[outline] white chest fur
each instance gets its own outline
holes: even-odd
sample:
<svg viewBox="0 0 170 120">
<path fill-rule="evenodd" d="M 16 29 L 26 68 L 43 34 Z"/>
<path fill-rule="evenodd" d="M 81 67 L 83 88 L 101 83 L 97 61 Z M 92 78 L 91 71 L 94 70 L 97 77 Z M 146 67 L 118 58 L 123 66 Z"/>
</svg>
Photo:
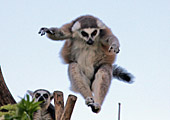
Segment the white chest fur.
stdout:
<svg viewBox="0 0 170 120">
<path fill-rule="evenodd" d="M 97 61 L 96 61 L 102 52 L 99 48 L 99 45 L 95 45 L 98 43 L 94 43 L 94 45 L 89 45 L 84 42 L 76 40 L 77 41 L 74 41 L 72 49 L 72 55 L 74 56 L 75 60 L 80 66 L 81 69 L 88 78 L 91 79 L 93 77 L 94 71 L 94 65 L 95 65 Z"/>
</svg>

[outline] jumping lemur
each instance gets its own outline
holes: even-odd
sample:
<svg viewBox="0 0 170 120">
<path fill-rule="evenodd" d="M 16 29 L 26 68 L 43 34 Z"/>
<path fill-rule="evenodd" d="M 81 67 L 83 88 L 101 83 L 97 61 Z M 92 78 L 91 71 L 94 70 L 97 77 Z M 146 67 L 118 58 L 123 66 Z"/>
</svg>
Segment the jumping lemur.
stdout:
<svg viewBox="0 0 170 120">
<path fill-rule="evenodd" d="M 78 92 L 85 98 L 85 103 L 92 108 L 92 112 L 98 113 L 100 110 L 105 97 L 108 91 L 111 82 L 112 76 L 121 80 L 128 82 L 132 82 L 132 75 L 124 70 L 123 68 L 112 65 L 115 61 L 116 55 L 119 51 L 120 44 L 117 38 L 111 31 L 102 21 L 95 17 L 90 15 L 84 15 L 86 16 L 81 16 L 69 23 L 64 25 L 60 28 L 46 28 L 44 27 L 40 29 L 39 33 L 41 36 L 47 34 L 47 37 L 53 40 L 65 40 L 65 43 L 61 51 L 61 55 L 65 63 L 69 64 L 68 72 L 71 83 L 71 87 L 73 91 Z"/>
<path fill-rule="evenodd" d="M 52 98 L 53 100 L 53 95 L 48 91 L 44 89 L 39 89 L 33 92 L 29 90 L 27 92 L 31 95 L 34 100 L 35 98 L 35 102 L 43 101 L 40 105 L 41 109 L 36 111 L 33 116 L 33 120 L 55 120 L 55 111 L 54 107 L 51 103 Z"/>
</svg>

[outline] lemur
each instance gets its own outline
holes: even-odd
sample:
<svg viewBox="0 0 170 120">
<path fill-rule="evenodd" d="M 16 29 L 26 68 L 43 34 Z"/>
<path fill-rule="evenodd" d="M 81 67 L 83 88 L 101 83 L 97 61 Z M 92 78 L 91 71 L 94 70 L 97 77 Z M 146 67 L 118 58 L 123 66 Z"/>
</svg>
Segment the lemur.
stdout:
<svg viewBox="0 0 170 120">
<path fill-rule="evenodd" d="M 119 53 L 119 49 L 120 45 L 117 37 L 112 33 L 111 29 L 106 26 L 101 20 L 93 16 L 89 15 L 84 15 L 86 16 L 81 16 L 77 18 L 69 23 L 64 25 L 60 28 L 55 27 L 49 28 L 44 27 L 40 29 L 39 33 L 41 36 L 46 34 L 48 38 L 56 41 L 61 40 L 65 40 L 65 43 L 61 51 L 61 55 L 65 63 L 69 65 L 68 69 L 68 73 L 71 84 L 71 89 L 74 91 L 80 93 L 84 97 L 86 105 L 90 106 L 93 112 L 97 113 L 101 110 L 101 106 L 108 91 L 109 87 L 111 83 L 112 76 L 114 77 L 130 83 L 132 82 L 132 75 L 119 66 L 113 65 L 115 61 L 117 53 Z"/>
<path fill-rule="evenodd" d="M 54 107 L 51 103 L 52 98 L 53 100 L 53 95 L 48 91 L 44 89 L 39 89 L 33 92 L 29 90 L 27 92 L 31 95 L 34 100 L 35 98 L 35 102 L 43 101 L 42 102 L 40 105 L 40 109 L 35 112 L 33 116 L 33 120 L 55 120 L 55 111 Z"/>
</svg>

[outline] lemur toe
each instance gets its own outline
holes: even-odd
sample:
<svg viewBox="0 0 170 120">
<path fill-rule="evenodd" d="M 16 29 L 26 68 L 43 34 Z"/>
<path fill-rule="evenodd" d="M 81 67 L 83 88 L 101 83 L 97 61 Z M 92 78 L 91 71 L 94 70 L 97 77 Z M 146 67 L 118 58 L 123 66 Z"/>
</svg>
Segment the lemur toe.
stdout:
<svg viewBox="0 0 170 120">
<path fill-rule="evenodd" d="M 87 106 L 91 106 L 89 105 L 94 103 L 94 101 L 92 97 L 87 97 L 85 101 L 85 103 Z"/>
<path fill-rule="evenodd" d="M 94 113 L 99 113 L 101 109 L 101 105 L 97 103 L 93 103 L 89 104 L 89 105 Z"/>
</svg>

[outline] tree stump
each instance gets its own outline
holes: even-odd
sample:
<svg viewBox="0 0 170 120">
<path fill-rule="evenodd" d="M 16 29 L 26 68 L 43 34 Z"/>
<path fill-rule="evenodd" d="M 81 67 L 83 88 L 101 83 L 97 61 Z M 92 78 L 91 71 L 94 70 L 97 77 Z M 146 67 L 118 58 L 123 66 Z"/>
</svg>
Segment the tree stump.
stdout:
<svg viewBox="0 0 170 120">
<path fill-rule="evenodd" d="M 2 74 L 1 67 L 0 68 L 0 107 L 4 105 L 11 104 L 15 104 L 16 102 L 12 95 L 11 94 L 8 88 L 9 87 L 7 87 Z"/>
</svg>

